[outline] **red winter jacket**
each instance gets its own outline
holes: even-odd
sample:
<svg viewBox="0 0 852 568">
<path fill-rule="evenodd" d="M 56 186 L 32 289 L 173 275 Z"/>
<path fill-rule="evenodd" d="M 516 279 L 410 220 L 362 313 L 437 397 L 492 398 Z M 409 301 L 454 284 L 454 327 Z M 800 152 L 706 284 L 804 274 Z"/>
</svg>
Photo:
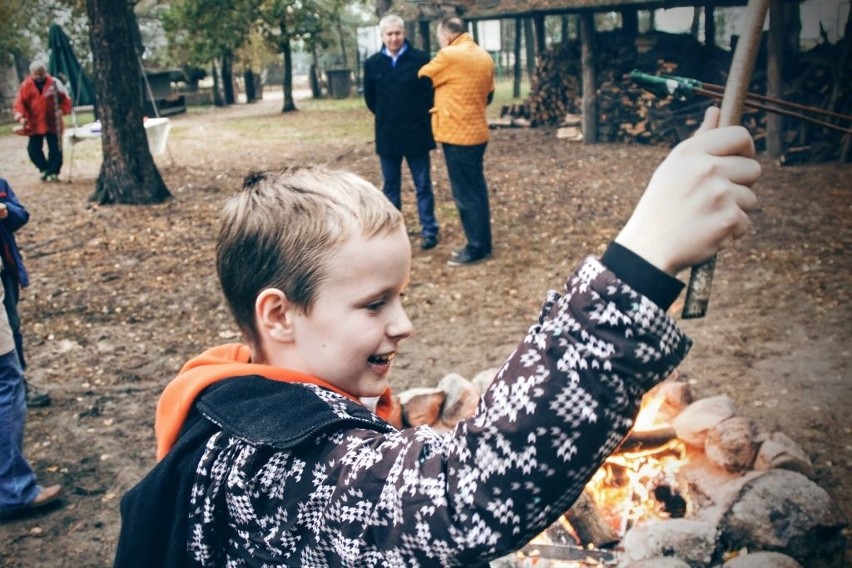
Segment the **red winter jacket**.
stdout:
<svg viewBox="0 0 852 568">
<path fill-rule="evenodd" d="M 56 82 L 52 76 L 48 75 L 40 93 L 32 76 L 28 76 L 21 85 L 13 105 L 16 120 L 22 117 L 28 121 L 28 135 L 42 135 L 46 133 L 62 133 L 62 121 L 57 121 L 56 103 L 58 102 L 60 111 L 59 115 L 71 113 L 72 102 L 69 96 L 61 89 L 57 89 Z"/>
</svg>

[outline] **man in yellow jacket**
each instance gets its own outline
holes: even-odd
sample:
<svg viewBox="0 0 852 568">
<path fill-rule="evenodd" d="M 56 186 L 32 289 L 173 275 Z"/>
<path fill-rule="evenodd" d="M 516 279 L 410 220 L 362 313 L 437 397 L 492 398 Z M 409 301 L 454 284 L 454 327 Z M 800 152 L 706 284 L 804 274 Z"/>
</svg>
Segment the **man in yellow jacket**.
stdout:
<svg viewBox="0 0 852 568">
<path fill-rule="evenodd" d="M 418 75 L 430 79 L 435 90 L 434 106 L 431 110 L 432 129 L 435 140 L 441 143 L 454 198 L 467 240 L 466 246 L 455 251 L 448 262 L 449 266 L 462 266 L 482 261 L 490 257 L 492 250 L 489 198 L 483 167 L 484 156 L 489 137 L 485 111 L 493 96 L 494 88 L 494 63 L 489 53 L 476 44 L 461 19 L 453 17 L 442 20 L 438 27 L 438 37 L 441 47 L 435 58 L 420 69 Z"/>
</svg>

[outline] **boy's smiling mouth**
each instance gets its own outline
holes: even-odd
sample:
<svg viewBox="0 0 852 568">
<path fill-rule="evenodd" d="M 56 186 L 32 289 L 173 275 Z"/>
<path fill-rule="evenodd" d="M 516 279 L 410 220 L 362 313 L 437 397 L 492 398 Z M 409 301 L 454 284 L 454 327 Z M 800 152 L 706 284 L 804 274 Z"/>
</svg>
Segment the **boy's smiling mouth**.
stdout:
<svg viewBox="0 0 852 568">
<path fill-rule="evenodd" d="M 368 358 L 368 363 L 375 365 L 387 365 L 396 357 L 396 352 L 391 352 L 386 354 L 378 355 L 373 355 Z"/>
</svg>

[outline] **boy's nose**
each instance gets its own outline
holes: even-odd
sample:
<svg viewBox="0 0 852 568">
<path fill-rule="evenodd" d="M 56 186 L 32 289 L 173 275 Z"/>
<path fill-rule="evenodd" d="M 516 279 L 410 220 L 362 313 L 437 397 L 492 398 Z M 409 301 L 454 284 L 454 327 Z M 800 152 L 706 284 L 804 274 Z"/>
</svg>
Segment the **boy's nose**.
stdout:
<svg viewBox="0 0 852 568">
<path fill-rule="evenodd" d="M 410 336 L 413 330 L 413 326 L 404 308 L 400 304 L 387 328 L 388 335 L 398 340 L 404 339 Z"/>
</svg>

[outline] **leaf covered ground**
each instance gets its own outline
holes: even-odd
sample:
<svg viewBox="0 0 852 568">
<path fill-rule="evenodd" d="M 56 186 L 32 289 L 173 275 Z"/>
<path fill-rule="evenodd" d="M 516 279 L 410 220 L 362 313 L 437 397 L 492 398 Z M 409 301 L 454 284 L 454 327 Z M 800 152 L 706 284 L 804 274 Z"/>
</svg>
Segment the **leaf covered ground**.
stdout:
<svg viewBox="0 0 852 568">
<path fill-rule="evenodd" d="M 199 111 L 174 117 L 168 153 L 156 159 L 174 199 L 149 207 L 93 205 L 87 201 L 98 173 L 99 141 L 82 142 L 67 152 L 62 184 L 43 184 L 27 160 L 24 138 L 0 135 L 0 176 L 7 178 L 33 216 L 18 238 L 33 280 L 21 302 L 31 382 L 50 392 L 54 404 L 28 413 L 26 451 L 43 484 L 62 483 L 67 491 L 63 507 L 42 515 L 0 524 L 0 567 L 110 566 L 119 530 L 119 497 L 154 464 L 153 413 L 158 394 L 184 361 L 209 346 L 238 339 L 218 289 L 212 259 L 219 210 L 248 171 L 314 161 L 354 170 L 379 185 L 380 173 L 371 138 L 371 118 L 359 100 L 337 103 L 304 101 L 298 113 L 280 114 L 280 101 L 268 100 L 255 104 Z M 850 290 L 852 230 L 850 167 L 826 164 L 782 168 L 763 158 L 764 176 L 755 189 L 761 200 L 752 235 L 719 256 L 708 317 L 682 323 L 697 344 L 681 369 L 701 396 L 729 394 L 744 415 L 797 441 L 816 465 L 816 480 L 852 519 L 852 383 L 850 379 Z M 486 155 L 486 173 L 491 189 L 495 256 L 487 263 L 460 269 L 446 267 L 446 258 L 463 241 L 440 152 L 433 153 L 433 174 L 443 243 L 427 253 L 418 248 L 413 192 L 406 173 L 404 204 L 414 247 L 412 281 L 406 303 L 416 331 L 395 363 L 392 382 L 398 391 L 415 386 L 433 386 L 448 372 L 470 376 L 500 364 L 531 324 L 548 289 L 559 287 L 572 266 L 588 253 L 600 254 L 625 220 L 666 148 L 616 145 L 583 146 L 559 140 L 552 129 L 496 129 Z"/>
</svg>

